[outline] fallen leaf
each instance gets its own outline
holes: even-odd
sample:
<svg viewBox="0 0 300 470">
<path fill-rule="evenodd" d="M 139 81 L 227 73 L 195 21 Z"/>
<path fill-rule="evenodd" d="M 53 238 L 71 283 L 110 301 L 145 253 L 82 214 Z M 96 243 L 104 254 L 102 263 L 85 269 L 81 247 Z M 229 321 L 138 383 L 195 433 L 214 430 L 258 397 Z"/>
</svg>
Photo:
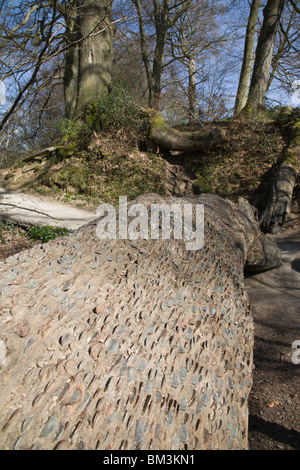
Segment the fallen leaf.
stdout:
<svg viewBox="0 0 300 470">
<path fill-rule="evenodd" d="M 267 406 L 270 408 L 274 408 L 272 407 L 277 406 L 280 404 L 279 401 L 273 401 L 268 403 L 267 402 Z"/>
</svg>

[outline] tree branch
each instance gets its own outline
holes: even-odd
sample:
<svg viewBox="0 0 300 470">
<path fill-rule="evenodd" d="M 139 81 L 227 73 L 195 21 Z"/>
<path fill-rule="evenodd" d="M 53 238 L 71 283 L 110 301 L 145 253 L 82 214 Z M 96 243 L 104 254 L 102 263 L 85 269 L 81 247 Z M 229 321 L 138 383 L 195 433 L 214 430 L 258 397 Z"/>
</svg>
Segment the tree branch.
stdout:
<svg viewBox="0 0 300 470">
<path fill-rule="evenodd" d="M 293 7 L 296 11 L 298 13 L 300 13 L 300 8 L 299 8 L 294 0 L 289 0 L 289 1 Z"/>
<path fill-rule="evenodd" d="M 54 220 L 64 220 L 66 219 L 51 216 L 51 215 L 42 211 L 40 211 L 37 209 L 22 207 L 16 204 L 11 203 L 7 203 L 3 202 L 0 200 L 0 207 L 3 206 L 7 206 L 19 209 L 37 213 L 38 214 L 43 215 L 50 218 Z M 0 212 L 0 216 L 2 212 Z"/>
<path fill-rule="evenodd" d="M 18 104 L 22 98 L 24 94 L 34 83 L 36 79 L 38 73 L 42 64 L 42 59 L 48 48 L 50 43 L 50 39 L 52 34 L 52 30 L 56 19 L 56 0 L 54 0 L 54 3 L 52 17 L 50 24 L 49 31 L 46 39 L 45 44 L 39 55 L 37 59 L 36 65 L 32 74 L 30 78 L 24 87 L 19 92 L 14 102 L 10 108 L 4 116 L 0 124 L 0 131 L 2 130 L 8 120 L 15 110 Z"/>
</svg>

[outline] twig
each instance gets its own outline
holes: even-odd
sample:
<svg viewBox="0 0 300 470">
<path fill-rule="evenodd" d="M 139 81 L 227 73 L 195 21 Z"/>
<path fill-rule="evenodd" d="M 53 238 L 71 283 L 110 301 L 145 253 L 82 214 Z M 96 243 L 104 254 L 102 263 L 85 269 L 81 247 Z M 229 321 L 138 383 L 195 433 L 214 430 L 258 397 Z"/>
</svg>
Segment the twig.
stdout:
<svg viewBox="0 0 300 470">
<path fill-rule="evenodd" d="M 23 210 L 29 211 L 37 213 L 41 215 L 43 215 L 50 218 L 54 220 L 65 220 L 61 218 L 54 217 L 42 211 L 37 210 L 37 209 L 22 207 L 15 204 L 11 203 L 0 202 L 0 206 L 3 205 L 12 207 L 17 208 Z"/>
</svg>

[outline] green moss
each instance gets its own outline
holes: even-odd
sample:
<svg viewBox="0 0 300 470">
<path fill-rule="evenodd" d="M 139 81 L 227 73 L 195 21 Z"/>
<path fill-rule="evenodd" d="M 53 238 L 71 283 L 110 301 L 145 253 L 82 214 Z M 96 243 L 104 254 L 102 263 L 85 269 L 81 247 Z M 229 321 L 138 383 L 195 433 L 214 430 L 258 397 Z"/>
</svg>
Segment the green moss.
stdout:
<svg viewBox="0 0 300 470">
<path fill-rule="evenodd" d="M 296 168 L 298 164 L 299 160 L 299 152 L 298 154 L 294 152 L 292 148 L 290 148 L 286 151 L 283 163 L 291 165 Z"/>
<path fill-rule="evenodd" d="M 213 175 L 214 171 L 213 168 L 209 168 L 201 167 L 196 173 L 197 178 L 193 183 L 193 187 L 194 191 L 196 194 L 207 193 L 213 193 L 215 189 L 215 179 Z"/>
<path fill-rule="evenodd" d="M 161 194 L 163 190 L 163 182 L 165 171 L 165 162 L 159 157 L 153 154 L 148 154 L 146 160 L 141 162 L 138 155 L 131 154 L 130 158 L 120 158 L 116 156 L 111 157 L 112 159 L 113 169 L 104 176 L 103 183 L 104 191 L 99 195 L 104 202 L 110 202 L 116 204 L 120 195 L 125 195 L 131 200 L 146 192 L 153 192 Z"/>
<path fill-rule="evenodd" d="M 66 228 L 57 227 L 49 226 L 35 226 L 31 227 L 28 227 L 25 229 L 29 237 L 30 238 L 34 240 L 39 240 L 45 243 L 56 238 L 58 236 L 62 236 L 67 234 L 70 230 Z"/>
<path fill-rule="evenodd" d="M 300 160 L 300 126 L 299 111 L 295 110 L 290 113 L 288 121 L 286 126 L 288 134 L 290 135 L 290 139 L 289 146 L 284 156 L 284 162 L 291 165 L 296 168 L 299 164 Z"/>
<path fill-rule="evenodd" d="M 58 150 L 57 148 L 56 154 L 58 158 L 58 160 L 61 160 L 73 156 L 77 149 L 77 145 L 76 142 L 72 142 L 67 145 L 59 148 Z"/>
<path fill-rule="evenodd" d="M 69 159 L 48 166 L 40 174 L 36 183 L 30 187 L 36 191 L 42 187 L 48 194 L 59 195 L 75 200 L 79 198 L 89 204 L 97 205 L 102 202 L 117 203 L 120 195 L 126 195 L 130 200 L 146 192 L 163 193 L 165 173 L 165 162 L 159 155 L 143 153 L 136 151 L 132 151 L 127 154 L 108 153 L 99 149 L 98 154 L 92 156 L 86 152 L 78 152 Z"/>
<path fill-rule="evenodd" d="M 296 146 L 300 145 L 300 121 L 294 123 L 292 127 L 292 132 L 293 138 L 292 136 L 291 146 Z"/>
<path fill-rule="evenodd" d="M 86 111 L 85 118 L 85 120 L 86 124 L 90 131 L 96 131 L 96 132 L 100 131 L 100 119 L 98 107 L 97 103 L 93 103 L 91 104 L 90 104 Z"/>
<path fill-rule="evenodd" d="M 252 104 L 248 101 L 246 105 L 242 110 L 240 114 L 241 117 L 246 118 L 252 117 L 254 114 L 254 109 Z"/>
<path fill-rule="evenodd" d="M 21 190 L 31 189 L 56 197 L 76 200 L 81 204 L 90 204 L 96 206 L 103 202 L 117 204 L 120 195 L 126 195 L 130 201 L 143 193 L 152 192 L 164 195 L 166 191 L 166 161 L 158 154 L 135 151 L 136 142 L 122 140 L 124 134 L 122 125 L 114 132 L 97 134 L 87 140 L 86 146 L 77 145 L 78 139 L 70 140 L 57 150 L 56 157 L 47 158 L 39 164 L 39 171 L 35 172 L 27 171 L 17 172 Z M 288 119 L 282 117 L 282 125 L 269 119 L 261 123 L 256 119 L 231 119 L 224 126 L 229 139 L 222 146 L 204 151 L 177 156 L 178 162 L 191 176 L 195 193 L 213 193 L 234 200 L 239 196 L 249 197 L 262 185 L 261 193 L 268 191 L 263 180 L 265 174 L 271 179 L 273 169 L 281 163 L 278 159 L 283 153 L 283 145 L 289 141 L 291 127 L 287 127 Z M 152 129 L 161 128 L 170 129 L 161 112 L 154 112 L 151 124 Z M 123 103 L 123 95 L 117 101 L 109 95 L 102 110 L 107 117 L 111 103 Z M 292 124 L 294 128 L 294 146 L 299 145 L 299 120 L 294 117 Z M 298 156 L 294 150 L 287 155 L 291 164 L 296 164 Z M 69 125 L 69 134 L 77 135 L 76 126 Z M 116 107 L 111 115 L 111 119 L 117 115 Z M 283 126 L 286 134 L 282 140 Z M 122 119 L 126 118 L 126 114 L 121 114 Z M 24 174 L 27 179 L 24 184 Z"/>
<path fill-rule="evenodd" d="M 299 121 L 295 123 L 294 122 L 293 128 L 295 132 L 300 133 L 300 121 Z"/>
<path fill-rule="evenodd" d="M 88 192 L 89 184 L 90 180 L 92 177 L 87 168 L 81 167 L 66 166 L 56 171 L 54 171 L 50 168 L 41 175 L 40 179 L 40 183 L 50 187 L 56 186 L 57 187 L 68 193 L 68 188 L 71 187 L 79 194 L 84 194 Z"/>
<path fill-rule="evenodd" d="M 192 137 L 199 134 L 199 130 L 191 131 L 181 131 L 169 125 L 166 121 L 163 115 L 163 114 L 158 111 L 154 111 L 151 116 L 150 119 L 150 135 L 157 129 L 167 132 L 174 135 L 184 136 L 188 139 L 190 137 Z M 225 133 L 224 131 L 224 135 L 225 137 Z"/>
<path fill-rule="evenodd" d="M 12 167 L 13 169 L 17 169 L 22 168 L 26 165 L 26 162 L 23 160 L 18 160 Z"/>
<path fill-rule="evenodd" d="M 154 111 L 151 117 L 150 132 L 150 133 L 156 129 L 159 128 L 164 128 L 167 130 L 169 126 L 166 123 L 164 116 L 158 111 Z"/>
<path fill-rule="evenodd" d="M 10 172 L 6 174 L 4 178 L 4 181 L 8 180 L 12 178 L 13 178 L 14 175 L 13 172 Z"/>
</svg>

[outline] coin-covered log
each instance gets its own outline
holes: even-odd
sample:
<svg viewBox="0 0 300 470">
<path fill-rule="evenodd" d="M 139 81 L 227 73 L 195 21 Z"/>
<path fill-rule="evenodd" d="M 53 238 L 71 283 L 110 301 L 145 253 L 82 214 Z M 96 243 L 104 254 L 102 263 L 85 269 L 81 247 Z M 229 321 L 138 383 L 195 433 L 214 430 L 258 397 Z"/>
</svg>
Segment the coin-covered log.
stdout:
<svg viewBox="0 0 300 470">
<path fill-rule="evenodd" d="M 0 340 L 0 449 L 102 449 L 125 450 L 146 449 L 157 450 L 188 449 L 246 449 L 248 444 L 248 400 L 252 380 L 253 325 L 244 284 L 243 272 L 249 248 L 260 235 L 257 221 L 245 201 L 235 204 L 210 195 L 189 199 L 163 199 L 154 195 L 142 196 L 138 201 L 149 209 L 152 203 L 204 204 L 204 246 L 197 250 L 187 250 L 184 240 L 100 240 L 96 232 L 97 224 L 90 224 L 61 238 L 10 257 L 0 264 L 1 321 Z"/>
</svg>

